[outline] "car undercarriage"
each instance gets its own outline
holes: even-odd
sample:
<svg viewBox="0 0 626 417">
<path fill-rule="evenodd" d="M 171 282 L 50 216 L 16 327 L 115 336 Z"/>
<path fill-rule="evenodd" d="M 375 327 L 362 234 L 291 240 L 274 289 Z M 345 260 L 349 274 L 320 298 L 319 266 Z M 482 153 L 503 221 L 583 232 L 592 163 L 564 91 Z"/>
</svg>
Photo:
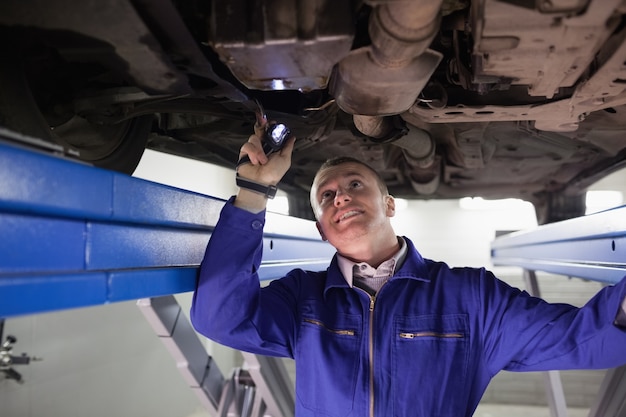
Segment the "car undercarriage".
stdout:
<svg viewBox="0 0 626 417">
<path fill-rule="evenodd" d="M 350 155 L 366 161 L 383 176 L 393 196 L 412 199 L 449 199 L 470 196 L 526 199 L 535 205 L 540 224 L 584 214 L 584 190 L 600 178 L 623 167 L 626 160 L 626 24 L 626 2 L 619 0 L 376 0 L 364 1 L 294 0 L 221 1 L 121 0 L 91 1 L 49 0 L 4 0 L 0 6 L 0 126 L 59 146 L 66 155 L 109 169 L 132 173 L 145 147 L 233 168 L 240 148 L 253 130 L 255 101 L 262 103 L 270 119 L 285 123 L 297 137 L 291 168 L 279 186 L 288 193 L 292 214 L 309 218 L 308 193 L 315 171 L 329 156 Z"/>
</svg>

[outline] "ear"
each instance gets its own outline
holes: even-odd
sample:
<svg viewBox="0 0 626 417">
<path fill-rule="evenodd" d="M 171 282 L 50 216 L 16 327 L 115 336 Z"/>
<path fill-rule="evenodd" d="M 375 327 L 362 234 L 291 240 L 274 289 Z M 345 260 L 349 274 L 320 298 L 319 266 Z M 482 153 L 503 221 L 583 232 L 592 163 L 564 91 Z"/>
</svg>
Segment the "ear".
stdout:
<svg viewBox="0 0 626 417">
<path fill-rule="evenodd" d="M 387 195 L 386 197 L 385 195 L 386 213 L 387 217 L 394 217 L 395 215 L 395 200 L 393 196 L 389 195 Z"/>
<path fill-rule="evenodd" d="M 327 241 L 327 238 L 326 238 L 321 226 L 322 225 L 318 222 L 315 223 L 315 224 L 321 237 L 323 241 Z"/>
</svg>

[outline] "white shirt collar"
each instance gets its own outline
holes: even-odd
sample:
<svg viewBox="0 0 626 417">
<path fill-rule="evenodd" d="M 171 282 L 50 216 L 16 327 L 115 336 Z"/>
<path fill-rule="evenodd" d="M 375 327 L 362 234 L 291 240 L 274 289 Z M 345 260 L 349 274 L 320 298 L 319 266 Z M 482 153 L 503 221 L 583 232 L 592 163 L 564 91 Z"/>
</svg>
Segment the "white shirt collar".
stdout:
<svg viewBox="0 0 626 417">
<path fill-rule="evenodd" d="M 344 277 L 344 278 L 350 287 L 353 287 L 353 267 L 358 264 L 344 257 L 337 253 L 338 266 Z M 407 245 L 403 237 L 397 237 L 400 244 L 400 248 L 392 258 L 395 264 L 393 274 L 403 262 L 406 257 L 407 251 Z"/>
</svg>

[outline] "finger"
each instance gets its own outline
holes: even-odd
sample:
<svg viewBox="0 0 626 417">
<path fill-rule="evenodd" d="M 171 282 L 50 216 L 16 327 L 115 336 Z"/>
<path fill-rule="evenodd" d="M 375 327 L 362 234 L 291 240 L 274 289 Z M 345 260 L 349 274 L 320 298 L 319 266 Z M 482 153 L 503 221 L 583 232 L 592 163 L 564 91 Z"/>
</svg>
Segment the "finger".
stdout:
<svg viewBox="0 0 626 417">
<path fill-rule="evenodd" d="M 255 134 L 250 135 L 248 139 L 248 143 L 252 143 L 260 146 L 262 142 L 262 139 L 260 135 L 255 132 Z"/>
<path fill-rule="evenodd" d="M 253 141 L 251 142 L 247 142 L 241 147 L 240 152 L 239 158 L 241 159 L 246 154 L 250 160 L 250 163 L 254 165 L 264 164 L 267 163 L 267 157 L 263 151 L 262 147 L 258 144 Z"/>
<path fill-rule="evenodd" d="M 243 154 L 246 155 L 250 165 L 257 166 L 263 165 L 268 162 L 267 161 L 267 157 L 263 154 L 263 156 L 253 153 L 249 153 L 247 154 Z M 241 159 L 243 156 L 239 158 Z"/>
<path fill-rule="evenodd" d="M 241 151 L 245 151 L 247 153 L 258 153 L 260 150 L 262 153 L 262 143 L 261 138 L 260 138 L 255 134 L 249 136 L 248 141 L 242 145 Z"/>
<path fill-rule="evenodd" d="M 254 144 L 249 142 L 247 142 L 243 144 L 239 150 L 239 159 L 244 158 L 242 157 L 247 156 L 251 163 L 256 160 L 256 154 Z"/>
<path fill-rule="evenodd" d="M 264 132 L 265 128 L 267 124 L 267 119 L 265 115 L 261 115 L 261 114 L 257 112 L 256 115 L 256 121 L 254 127 L 255 135 L 261 137 Z"/>
</svg>

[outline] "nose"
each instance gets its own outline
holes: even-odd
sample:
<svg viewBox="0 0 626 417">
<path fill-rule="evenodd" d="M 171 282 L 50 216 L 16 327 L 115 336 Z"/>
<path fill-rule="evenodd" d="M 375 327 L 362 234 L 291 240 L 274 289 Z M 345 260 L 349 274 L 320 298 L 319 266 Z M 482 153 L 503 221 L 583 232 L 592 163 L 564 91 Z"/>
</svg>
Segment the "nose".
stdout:
<svg viewBox="0 0 626 417">
<path fill-rule="evenodd" d="M 334 200 L 334 204 L 337 208 L 344 204 L 350 201 L 351 199 L 350 194 L 344 190 L 340 188 L 336 191 L 336 192 Z"/>
</svg>

